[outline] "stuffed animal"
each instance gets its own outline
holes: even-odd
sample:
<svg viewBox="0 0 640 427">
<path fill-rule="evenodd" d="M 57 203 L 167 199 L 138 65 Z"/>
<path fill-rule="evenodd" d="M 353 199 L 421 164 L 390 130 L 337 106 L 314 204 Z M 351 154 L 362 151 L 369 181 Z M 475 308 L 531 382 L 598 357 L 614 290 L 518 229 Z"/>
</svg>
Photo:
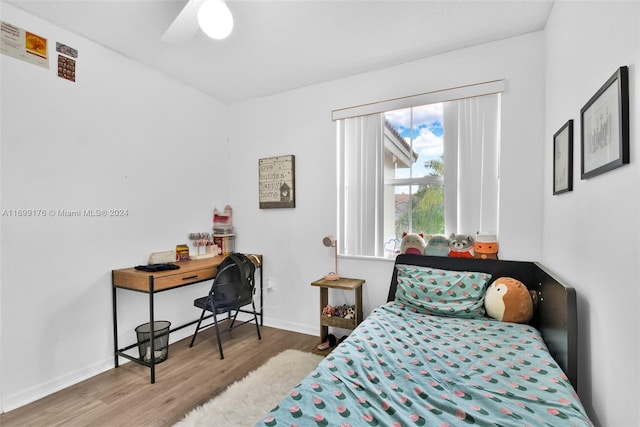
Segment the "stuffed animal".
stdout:
<svg viewBox="0 0 640 427">
<path fill-rule="evenodd" d="M 495 234 L 483 233 L 478 232 L 474 244 L 474 257 L 480 259 L 498 259 L 498 255 L 499 245 Z"/>
<path fill-rule="evenodd" d="M 322 314 L 327 316 L 328 317 L 335 315 L 335 309 L 333 306 L 329 305 L 328 305 L 322 309 Z"/>
<path fill-rule="evenodd" d="M 474 258 L 472 253 L 474 240 L 470 235 L 459 234 L 451 233 L 449 240 L 449 251 L 448 256 L 458 258 Z"/>
<path fill-rule="evenodd" d="M 344 317 L 346 319 L 354 319 L 355 317 L 355 312 L 353 307 L 348 307 L 346 311 L 346 313 Z"/>
<path fill-rule="evenodd" d="M 507 322 L 524 323 L 528 322 L 533 316 L 533 304 L 531 296 L 526 286 L 521 282 L 513 278 L 505 277 L 500 277 L 493 282 L 489 287 L 486 292 L 484 301 L 486 312 L 489 316 L 495 319 Z"/>
<path fill-rule="evenodd" d="M 424 252 L 425 255 L 440 256 L 448 257 L 449 251 L 449 240 L 443 235 L 437 234 L 435 235 L 430 235 L 427 240 L 426 246 Z"/>
<path fill-rule="evenodd" d="M 403 254 L 414 254 L 423 255 L 426 244 L 424 240 L 424 233 L 411 233 L 403 232 L 403 236 L 401 244 L 400 253 Z"/>
</svg>

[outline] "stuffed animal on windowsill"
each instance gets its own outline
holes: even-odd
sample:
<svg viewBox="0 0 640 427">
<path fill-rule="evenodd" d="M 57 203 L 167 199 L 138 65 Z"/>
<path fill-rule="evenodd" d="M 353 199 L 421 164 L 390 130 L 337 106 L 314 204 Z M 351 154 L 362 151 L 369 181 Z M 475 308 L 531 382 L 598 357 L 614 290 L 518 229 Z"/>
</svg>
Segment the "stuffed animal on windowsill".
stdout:
<svg viewBox="0 0 640 427">
<path fill-rule="evenodd" d="M 426 245 L 423 233 L 411 233 L 403 232 L 400 250 L 400 254 L 414 254 L 423 255 Z"/>
<path fill-rule="evenodd" d="M 533 303 L 531 294 L 525 285 L 516 279 L 507 277 L 500 277 L 491 284 L 486 291 L 484 303 L 487 315 L 495 319 L 507 322 L 522 323 L 528 322 L 533 317 Z"/>
<path fill-rule="evenodd" d="M 452 233 L 449 239 L 449 252 L 448 256 L 458 258 L 473 258 L 473 248 L 474 240 L 471 236 L 462 234 L 458 234 Z"/>
<path fill-rule="evenodd" d="M 474 257 L 478 259 L 493 259 L 498 260 L 498 255 L 499 245 L 495 234 L 487 233 L 482 233 L 478 232 L 474 244 Z"/>
<path fill-rule="evenodd" d="M 426 243 L 426 247 L 424 253 L 426 255 L 447 257 L 449 254 L 449 241 L 446 236 L 439 234 L 429 236 Z"/>
</svg>

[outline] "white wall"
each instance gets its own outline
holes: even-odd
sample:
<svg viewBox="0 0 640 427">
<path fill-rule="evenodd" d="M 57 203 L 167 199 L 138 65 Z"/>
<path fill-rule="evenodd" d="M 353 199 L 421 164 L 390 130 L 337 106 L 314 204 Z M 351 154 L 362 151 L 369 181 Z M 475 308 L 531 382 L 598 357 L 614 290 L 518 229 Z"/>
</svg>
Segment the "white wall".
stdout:
<svg viewBox="0 0 640 427">
<path fill-rule="evenodd" d="M 322 236 L 336 233 L 336 130 L 330 116 L 333 109 L 497 79 L 506 79 L 506 89 L 502 99 L 503 116 L 502 123 L 500 231 L 501 258 L 539 260 L 541 256 L 542 181 L 543 140 L 544 72 L 543 33 L 539 32 L 524 36 L 453 52 L 387 69 L 309 87 L 232 106 L 230 147 L 234 161 L 232 183 L 238 191 L 233 198 L 234 215 L 237 222 L 239 246 L 265 254 L 265 276 L 274 279 L 275 288 L 267 293 L 266 324 L 318 334 L 318 289 L 308 285 L 333 269 L 332 250 L 321 245 Z M 296 155 L 296 209 L 259 210 L 257 197 L 257 163 L 259 158 L 287 154 Z M 364 297 L 365 313 L 385 301 L 392 270 L 392 262 L 342 258 L 339 262 L 340 274 L 366 279 Z M 334 292 L 337 304 L 349 300 L 351 295 Z"/>
<path fill-rule="evenodd" d="M 1 209 L 128 209 L 127 217 L 1 217 L 0 333 L 0 410 L 6 411 L 113 367 L 112 320 L 110 270 L 146 263 L 149 252 L 174 249 L 176 243 L 185 243 L 188 232 L 211 230 L 213 207 L 227 204 L 225 187 L 216 184 L 226 181 L 228 158 L 226 138 L 227 108 L 216 101 L 98 45 L 64 31 L 3 3 L 1 19 L 49 38 L 50 69 L 43 69 L 1 54 Z M 204 284 L 157 296 L 157 319 L 166 318 L 177 324 L 198 315 L 192 300 L 209 289 Z M 120 292 L 120 344 L 135 343 L 134 327 L 148 320 L 146 295 Z M 75 84 L 56 76 L 55 40 L 79 49 Z"/>
<path fill-rule="evenodd" d="M 545 154 L 543 263 L 576 287 L 578 296 L 579 338 L 579 394 L 596 425 L 615 427 L 637 425 L 640 415 L 640 324 L 637 305 L 640 300 L 640 193 L 638 184 L 640 179 L 638 128 L 640 124 L 638 105 L 640 94 L 640 4 L 636 1 L 622 2 L 563 2 L 556 2 L 546 28 L 546 111 L 544 143 Z M 580 110 L 617 68 L 624 65 L 629 66 L 630 98 L 630 164 L 588 180 L 580 180 Z M 574 119 L 574 191 L 558 196 L 552 196 L 552 135 L 569 119 Z"/>
</svg>

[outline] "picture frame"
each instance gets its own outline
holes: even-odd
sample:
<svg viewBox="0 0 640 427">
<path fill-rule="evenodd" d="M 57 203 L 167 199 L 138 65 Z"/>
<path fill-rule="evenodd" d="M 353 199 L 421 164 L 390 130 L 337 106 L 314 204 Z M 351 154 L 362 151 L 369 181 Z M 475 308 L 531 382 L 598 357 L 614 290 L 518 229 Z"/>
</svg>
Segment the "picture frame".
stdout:
<svg viewBox="0 0 640 427">
<path fill-rule="evenodd" d="M 556 195 L 571 191 L 573 190 L 573 120 L 568 120 L 553 136 L 553 195 Z"/>
<path fill-rule="evenodd" d="M 581 179 L 588 179 L 612 170 L 629 163 L 629 103 L 628 70 L 627 66 L 622 66 L 616 71 L 584 106 L 581 110 Z"/>
<path fill-rule="evenodd" d="M 295 208 L 295 155 L 285 155 L 259 159 L 259 205 L 260 209 L 288 208 Z"/>
</svg>

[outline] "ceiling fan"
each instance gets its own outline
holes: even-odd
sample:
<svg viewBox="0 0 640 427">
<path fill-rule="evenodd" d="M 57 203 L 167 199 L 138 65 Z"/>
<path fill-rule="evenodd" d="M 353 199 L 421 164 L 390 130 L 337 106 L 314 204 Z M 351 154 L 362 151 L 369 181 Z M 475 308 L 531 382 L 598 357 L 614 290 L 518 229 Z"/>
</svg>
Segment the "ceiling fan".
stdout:
<svg viewBox="0 0 640 427">
<path fill-rule="evenodd" d="M 227 5 L 225 0 L 188 0 L 184 7 L 166 31 L 162 37 L 162 41 L 174 44 L 183 43 L 193 38 L 199 27 L 208 36 L 215 39 L 224 39 L 230 34 L 233 27 L 233 17 Z"/>
</svg>

